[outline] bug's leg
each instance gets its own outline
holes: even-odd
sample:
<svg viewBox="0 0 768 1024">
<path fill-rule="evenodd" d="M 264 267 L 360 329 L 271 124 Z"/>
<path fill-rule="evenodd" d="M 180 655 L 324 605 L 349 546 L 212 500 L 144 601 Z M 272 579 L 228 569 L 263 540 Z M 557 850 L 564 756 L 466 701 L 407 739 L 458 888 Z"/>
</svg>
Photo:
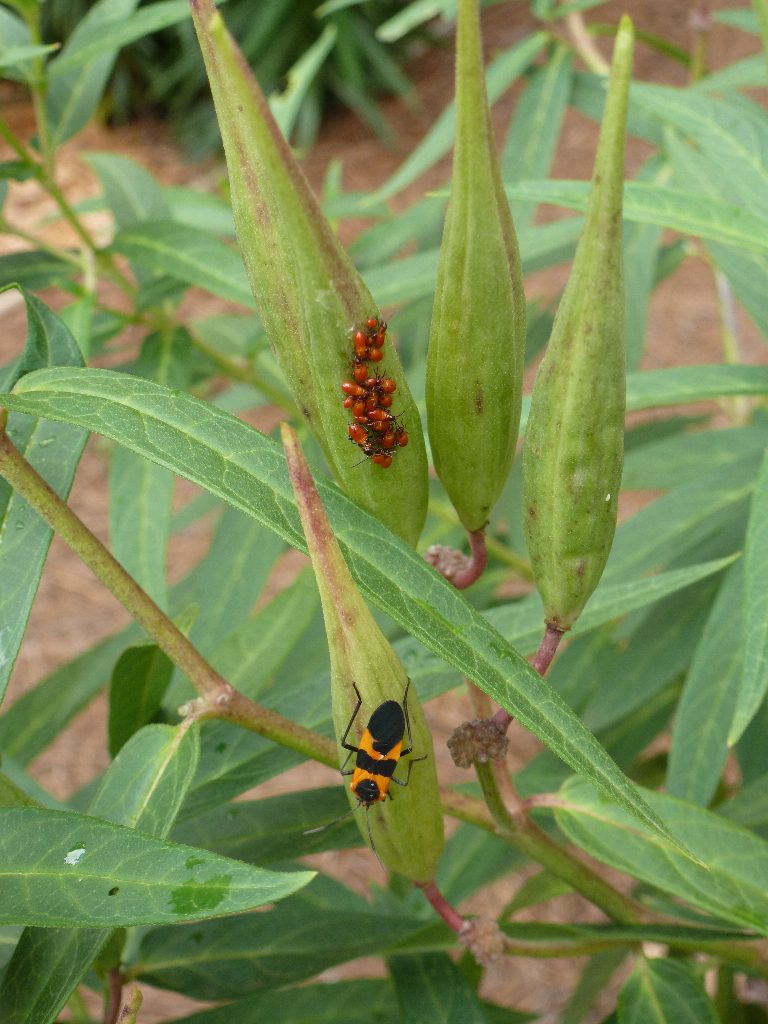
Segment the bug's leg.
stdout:
<svg viewBox="0 0 768 1024">
<path fill-rule="evenodd" d="M 348 776 L 353 774 L 355 769 L 354 768 L 346 769 L 346 766 L 350 759 L 353 753 L 357 752 L 357 748 L 352 748 L 349 752 L 342 765 L 339 773 L 343 776 Z"/>
<path fill-rule="evenodd" d="M 405 781 L 396 778 L 393 774 L 391 777 L 391 781 L 402 787 L 406 787 L 409 783 L 410 776 L 412 767 L 414 764 L 427 759 L 428 755 L 425 754 L 419 757 L 411 759 L 408 763 L 408 769 Z"/>
<path fill-rule="evenodd" d="M 341 742 L 341 746 L 348 751 L 357 753 L 359 748 L 347 743 L 346 741 L 353 724 L 362 705 L 362 700 L 356 685 L 353 681 L 352 685 L 357 697 L 357 704 L 348 724 Z"/>
<path fill-rule="evenodd" d="M 407 697 L 411 682 L 408 678 L 403 697 L 403 708 L 409 747 L 405 749 L 401 750 L 400 756 L 402 757 L 412 752 L 413 747 L 408 709 L 407 704 Z"/>
</svg>

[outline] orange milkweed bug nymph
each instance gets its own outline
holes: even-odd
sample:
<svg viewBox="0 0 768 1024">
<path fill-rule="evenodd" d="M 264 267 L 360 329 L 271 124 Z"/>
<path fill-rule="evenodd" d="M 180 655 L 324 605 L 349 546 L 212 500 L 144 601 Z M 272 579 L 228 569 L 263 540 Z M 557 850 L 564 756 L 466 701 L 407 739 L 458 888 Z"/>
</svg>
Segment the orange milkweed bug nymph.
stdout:
<svg viewBox="0 0 768 1024">
<path fill-rule="evenodd" d="M 394 700 L 386 700 L 375 709 L 356 746 L 346 742 L 363 702 L 356 684 L 352 683 L 357 699 L 357 703 L 341 741 L 341 746 L 349 752 L 340 769 L 342 776 L 352 776 L 350 787 L 358 801 L 358 806 L 365 807 L 368 835 L 372 851 L 376 854 L 368 813 L 371 805 L 393 797 L 389 787 L 392 782 L 403 787 L 408 786 L 413 765 L 426 759 L 426 754 L 408 761 L 408 770 L 404 780 L 397 778 L 394 773 L 400 759 L 412 752 L 413 747 L 407 701 L 410 679 L 406 683 L 402 705 Z M 352 755 L 356 755 L 354 768 L 345 769 Z M 407 733 L 408 747 L 402 748 L 403 740 Z M 307 831 L 316 832 L 327 826 Z M 342 817 L 354 812 L 354 808 Z"/>
</svg>

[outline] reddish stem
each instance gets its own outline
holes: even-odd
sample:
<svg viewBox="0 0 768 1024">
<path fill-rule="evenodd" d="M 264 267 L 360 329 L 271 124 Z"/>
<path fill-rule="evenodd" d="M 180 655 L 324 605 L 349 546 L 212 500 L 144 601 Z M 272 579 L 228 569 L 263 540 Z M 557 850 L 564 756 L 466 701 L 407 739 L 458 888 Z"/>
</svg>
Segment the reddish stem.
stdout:
<svg viewBox="0 0 768 1024">
<path fill-rule="evenodd" d="M 108 1001 L 104 1016 L 104 1024 L 116 1024 L 121 1009 L 122 1003 L 123 977 L 119 968 L 112 968 L 108 974 Z"/>
<path fill-rule="evenodd" d="M 531 660 L 532 667 L 541 675 L 545 675 L 553 659 L 563 635 L 564 631 L 552 623 L 547 623 L 546 631 L 538 650 Z"/>
<path fill-rule="evenodd" d="M 456 573 L 451 581 L 457 589 L 466 589 L 480 577 L 486 568 L 488 558 L 484 530 L 468 531 L 468 536 L 470 551 L 470 556 L 466 563 L 465 567 Z"/>
<path fill-rule="evenodd" d="M 541 676 L 545 675 L 552 661 L 557 650 L 564 631 L 552 623 L 547 623 L 546 631 L 539 648 L 535 655 L 529 660 L 532 666 Z M 506 732 L 512 720 L 512 716 L 503 708 L 499 708 L 492 720 L 502 733 Z"/>
<path fill-rule="evenodd" d="M 465 920 L 448 902 L 438 889 L 434 882 L 421 884 L 417 883 L 430 903 L 452 931 L 459 935 L 465 925 Z"/>
</svg>

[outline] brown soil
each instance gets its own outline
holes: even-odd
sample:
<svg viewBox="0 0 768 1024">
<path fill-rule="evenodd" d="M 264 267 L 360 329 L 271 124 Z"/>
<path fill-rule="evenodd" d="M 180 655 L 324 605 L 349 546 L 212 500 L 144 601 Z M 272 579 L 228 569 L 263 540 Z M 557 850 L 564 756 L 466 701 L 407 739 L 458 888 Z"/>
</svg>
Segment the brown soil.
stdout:
<svg viewBox="0 0 768 1024">
<path fill-rule="evenodd" d="M 8 696 L 13 700 L 56 667 L 126 623 L 127 614 L 59 540 L 54 541 Z M 416 114 L 397 101 L 384 101 L 383 108 L 396 133 L 397 151 L 387 150 L 347 112 L 337 110 L 323 127 L 322 137 L 304 164 L 311 182 L 319 190 L 330 160 L 342 159 L 346 189 L 369 190 L 384 182 L 421 138 L 452 95 L 452 54 L 449 37 L 444 48 L 431 50 L 413 60 L 408 70 L 416 86 L 421 108 Z M 650 313 L 647 367 L 722 361 L 720 328 L 710 272 L 702 260 L 689 260 L 655 292 Z M 153 172 L 162 183 L 210 187 L 220 176 L 220 167 L 189 165 L 159 123 L 143 123 L 114 130 L 93 124 L 64 149 L 60 167 L 60 183 L 71 203 L 97 193 L 96 180 L 80 158 L 81 151 L 105 150 L 130 156 Z M 104 701 L 99 697 L 33 765 L 33 775 L 59 797 L 65 797 L 107 766 Z M 582 961 L 506 961 L 487 970 L 483 995 L 554 1021 L 580 972 Z M 107 502 L 105 444 L 92 440 L 81 463 L 71 498 L 72 507 L 102 539 L 107 540 Z M 600 8 L 595 17 L 612 23 L 626 7 L 640 29 L 667 37 L 682 47 L 689 44 L 689 5 L 659 0 L 630 0 L 622 6 L 612 3 Z M 594 151 L 596 127 L 577 113 L 569 113 L 552 176 L 588 178 Z M 59 221 L 40 227 L 52 207 L 32 182 L 14 186 L 6 208 L 8 220 L 59 244 L 73 240 Z M 505 3 L 484 13 L 484 37 L 489 55 L 518 41 L 535 26 L 523 3 Z M 756 39 L 716 25 L 711 37 L 711 66 L 716 67 L 757 51 Z M 0 297 L 6 328 L 0 341 L 0 364 L 19 351 L 25 332 L 23 309 L 12 293 Z M 365 852 L 318 858 L 315 863 L 365 888 L 371 872 L 370 858 Z M 681 67 L 640 45 L 635 74 L 645 80 L 684 84 Z M 437 736 L 445 736 L 469 714 L 463 697 L 452 693 L 428 709 Z M 176 579 L 202 551 L 207 537 L 202 527 L 173 542 L 169 557 L 169 572 Z M 194 1004 L 175 996 L 148 990 L 140 1020 L 145 1024 L 179 1015 Z M 32 131 L 31 109 L 15 87 L 2 86 L 6 117 L 21 135 Z M 543 911 L 549 920 L 599 919 L 598 915 L 577 896 L 554 899 Z M 519 876 L 474 899 L 466 910 L 493 914 L 519 884 Z M 425 187 L 445 181 L 451 170 L 447 160 L 392 202 L 400 210 L 420 197 Z M 563 283 L 565 271 L 557 269 L 532 275 L 525 284 L 529 295 L 553 296 Z M 767 353 L 751 323 L 740 314 L 741 345 L 745 360 L 765 362 Z M 539 745 L 519 728 L 512 737 L 515 767 L 525 762 Z M 493 112 L 498 134 L 502 138 L 520 88 L 500 101 Z M 380 972 L 377 961 L 365 961 L 326 973 L 326 978 Z M 628 174 L 635 172 L 648 150 L 640 143 L 631 143 L 628 155 Z M 109 220 L 94 214 L 87 221 L 98 238 L 109 238 Z M 446 754 L 438 753 L 439 769 L 445 782 L 456 776 Z M 193 297 L 196 311 L 222 305 L 201 294 Z M 271 789 L 294 788 L 291 777 L 276 780 Z M 21 247 L 16 242 L 1 238 L 0 252 Z M 42 296 L 55 307 L 61 304 L 61 295 L 47 293 Z M 317 772 L 318 785 L 336 777 L 334 773 Z M 738 0 L 729 0 L 718 7 L 740 7 Z M 540 908 L 522 917 L 542 919 Z M 345 239 L 359 226 L 345 226 Z"/>
</svg>

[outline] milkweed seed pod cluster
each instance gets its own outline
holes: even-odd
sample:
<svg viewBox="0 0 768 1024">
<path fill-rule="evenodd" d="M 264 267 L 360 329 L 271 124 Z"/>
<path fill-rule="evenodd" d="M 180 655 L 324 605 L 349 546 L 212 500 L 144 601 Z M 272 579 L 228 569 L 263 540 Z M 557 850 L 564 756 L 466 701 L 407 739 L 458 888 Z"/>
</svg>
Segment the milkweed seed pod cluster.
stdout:
<svg viewBox="0 0 768 1024">
<path fill-rule="evenodd" d="M 626 16 L 619 26 L 587 213 L 572 271 L 554 323 L 552 335 L 536 381 L 524 450 L 524 498 L 525 532 L 535 581 L 544 601 L 547 622 L 560 632 L 571 627 L 600 579 L 613 541 L 623 458 L 625 383 L 623 328 L 623 260 L 621 231 L 624 141 L 633 45 L 633 27 Z M 525 326 L 520 257 L 494 148 L 485 89 L 476 0 L 458 0 L 456 103 L 457 116 L 453 179 L 441 251 L 427 367 L 428 426 L 435 467 L 465 528 L 470 532 L 482 530 L 506 480 L 514 454 L 519 422 Z"/>
<path fill-rule="evenodd" d="M 524 528 L 536 582 L 544 603 L 547 623 L 566 631 L 576 620 L 601 577 L 613 541 L 622 468 L 625 396 L 622 223 L 622 198 L 626 118 L 633 49 L 633 27 L 625 15 L 618 30 L 585 223 L 568 283 L 556 314 L 552 334 L 535 383 L 524 448 Z"/>
<path fill-rule="evenodd" d="M 368 824 L 377 855 L 385 866 L 417 882 L 425 883 L 433 880 L 443 845 L 443 825 L 432 740 L 414 686 L 410 686 L 402 664 L 378 626 L 353 581 L 330 526 L 294 432 L 284 424 L 282 431 L 284 448 L 321 599 L 331 663 L 332 712 L 342 765 L 348 753 L 341 743 L 355 714 L 347 739 L 349 746 L 364 747 L 366 725 L 383 705 L 397 704 L 404 709 L 406 696 L 414 760 L 408 786 L 393 786 L 392 800 L 379 800 L 373 795 L 370 806 L 347 785 L 345 789 L 361 833 L 368 843 Z M 360 777 L 352 776 L 352 784 L 359 787 Z M 363 704 L 357 708 L 357 693 Z"/>
<path fill-rule="evenodd" d="M 412 545 L 416 543 L 424 523 L 427 500 L 427 463 L 422 433 L 412 426 L 408 449 L 390 465 L 389 473 L 369 472 L 369 466 L 358 467 L 358 452 L 349 445 L 348 420 L 335 387 L 348 373 L 350 326 L 366 322 L 377 305 L 325 218 L 299 166 L 275 122 L 265 98 L 211 0 L 190 0 L 215 104 L 227 162 L 235 226 L 257 309 L 294 400 L 320 445 L 334 475 L 350 496 Z M 387 344 L 378 366 L 381 376 L 398 381 L 398 404 L 405 423 L 418 424 L 419 416 L 393 345 Z M 381 468 L 387 456 L 382 445 L 375 444 L 371 456 L 378 454 Z"/>
</svg>

